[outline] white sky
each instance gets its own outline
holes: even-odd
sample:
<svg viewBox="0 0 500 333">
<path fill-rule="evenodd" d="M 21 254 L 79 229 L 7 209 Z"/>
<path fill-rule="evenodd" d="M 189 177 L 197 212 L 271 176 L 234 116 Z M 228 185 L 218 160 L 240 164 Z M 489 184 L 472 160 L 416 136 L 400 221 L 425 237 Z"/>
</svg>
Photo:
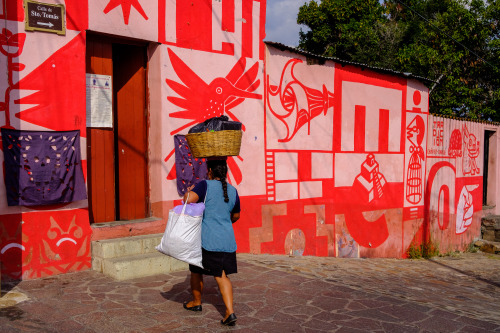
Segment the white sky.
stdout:
<svg viewBox="0 0 500 333">
<path fill-rule="evenodd" d="M 266 17 L 266 36 L 265 40 L 268 41 L 278 42 L 290 46 L 298 46 L 300 26 L 296 23 L 298 11 L 300 6 L 309 1 L 310 0 L 267 0 Z M 305 25 L 301 27 L 305 30 Z"/>
</svg>

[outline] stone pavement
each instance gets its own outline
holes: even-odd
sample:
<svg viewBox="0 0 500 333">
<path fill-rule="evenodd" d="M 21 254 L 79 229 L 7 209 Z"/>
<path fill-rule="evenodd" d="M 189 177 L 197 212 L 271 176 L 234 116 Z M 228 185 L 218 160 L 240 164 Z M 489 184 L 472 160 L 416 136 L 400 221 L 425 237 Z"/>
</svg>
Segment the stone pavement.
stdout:
<svg viewBox="0 0 500 333">
<path fill-rule="evenodd" d="M 194 329 L 198 332 L 385 332 L 500 332 L 500 256 L 478 252 L 459 254 L 426 260 L 368 259 L 349 259 L 238 254 L 239 273 L 232 276 L 238 322 L 235 327 L 224 327 L 219 324 L 224 308 L 213 277 L 206 277 L 202 313 L 183 310 L 182 302 L 190 299 L 189 286 L 189 272 L 185 271 L 151 277 L 119 282 L 92 271 L 74 273 L 18 283 L 3 283 L 4 290 L 0 299 L 0 332 L 186 332 Z"/>
</svg>

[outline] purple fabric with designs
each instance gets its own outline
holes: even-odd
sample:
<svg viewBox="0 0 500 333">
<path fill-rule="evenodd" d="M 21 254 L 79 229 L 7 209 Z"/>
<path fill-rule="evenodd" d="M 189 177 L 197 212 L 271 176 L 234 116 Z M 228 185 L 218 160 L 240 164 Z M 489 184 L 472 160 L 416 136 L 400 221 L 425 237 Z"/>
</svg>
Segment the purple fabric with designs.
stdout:
<svg viewBox="0 0 500 333">
<path fill-rule="evenodd" d="M 191 152 L 184 135 L 175 135 L 174 138 L 176 171 L 177 181 L 177 190 L 179 195 L 182 196 L 186 193 L 188 187 L 197 183 L 202 180 L 206 179 L 207 175 L 207 168 L 205 158 L 194 158 Z"/>
<path fill-rule="evenodd" d="M 27 206 L 55 204 L 87 199 L 85 183 L 82 171 L 80 149 L 80 136 L 79 131 L 66 131 L 62 132 L 44 131 L 25 131 L 1 128 L 5 166 L 5 181 L 8 205 L 13 206 L 23 205 Z"/>
</svg>

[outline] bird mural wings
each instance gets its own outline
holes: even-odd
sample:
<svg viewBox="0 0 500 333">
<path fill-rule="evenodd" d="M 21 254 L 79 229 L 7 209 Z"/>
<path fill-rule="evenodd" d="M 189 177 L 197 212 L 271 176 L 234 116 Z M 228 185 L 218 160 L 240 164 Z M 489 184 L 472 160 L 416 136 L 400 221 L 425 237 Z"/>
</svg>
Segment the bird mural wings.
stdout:
<svg viewBox="0 0 500 333">
<path fill-rule="evenodd" d="M 202 79 L 178 56 L 169 48 L 168 52 L 173 69 L 181 82 L 166 78 L 166 83 L 178 96 L 167 96 L 168 101 L 181 109 L 168 114 L 173 118 L 185 119 L 187 123 L 171 131 L 169 135 L 174 135 L 189 127 L 213 117 L 218 117 L 226 113 L 233 121 L 240 121 L 230 110 L 240 104 L 247 98 L 262 99 L 262 95 L 254 92 L 260 85 L 260 81 L 257 77 L 260 63 L 256 62 L 246 71 L 246 57 L 241 57 L 225 77 L 216 77 L 208 84 Z M 228 167 L 238 185 L 242 179 L 242 175 L 234 157 L 229 157 Z M 175 163 L 166 179 L 175 179 Z M 165 162 L 173 156 L 173 151 L 165 158 Z M 243 124 L 242 130 L 246 130 Z"/>
</svg>

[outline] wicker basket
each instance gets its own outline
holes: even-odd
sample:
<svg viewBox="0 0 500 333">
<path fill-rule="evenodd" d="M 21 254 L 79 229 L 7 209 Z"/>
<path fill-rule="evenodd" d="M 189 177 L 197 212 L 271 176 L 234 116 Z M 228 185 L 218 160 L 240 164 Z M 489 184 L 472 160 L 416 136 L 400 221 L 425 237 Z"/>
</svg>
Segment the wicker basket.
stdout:
<svg viewBox="0 0 500 333">
<path fill-rule="evenodd" d="M 194 157 L 198 158 L 216 156 L 235 156 L 239 155 L 241 145 L 242 131 L 240 130 L 221 130 L 223 131 L 204 132 L 187 134 L 186 137 L 188 144 Z"/>
</svg>

